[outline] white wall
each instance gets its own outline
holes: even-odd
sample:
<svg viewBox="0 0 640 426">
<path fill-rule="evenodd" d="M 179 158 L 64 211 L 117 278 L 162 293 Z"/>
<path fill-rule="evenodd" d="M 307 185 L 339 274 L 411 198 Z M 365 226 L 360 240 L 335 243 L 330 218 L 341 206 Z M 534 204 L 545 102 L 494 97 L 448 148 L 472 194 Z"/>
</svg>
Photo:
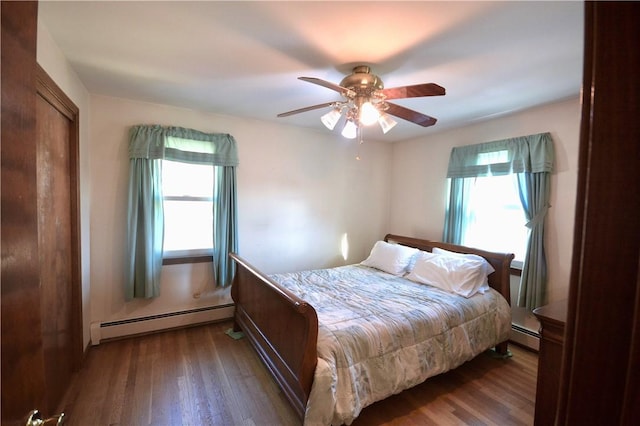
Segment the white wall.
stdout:
<svg viewBox="0 0 640 426">
<path fill-rule="evenodd" d="M 89 93 L 51 37 L 47 29 L 39 20 L 37 38 L 37 61 L 40 65 L 79 109 L 79 170 L 80 200 L 81 254 L 82 303 L 83 323 L 83 347 L 86 348 L 90 340 L 89 327 L 91 314 L 90 307 L 90 291 L 91 287 L 90 274 L 90 245 L 91 235 L 89 231 L 91 190 L 89 174 L 90 149 L 89 134 Z"/>
<path fill-rule="evenodd" d="M 442 238 L 446 199 L 446 175 L 450 152 L 452 147 L 479 143 L 544 132 L 550 132 L 554 141 L 556 159 L 551 184 L 551 204 L 546 221 L 546 243 L 548 263 L 548 302 L 567 298 L 571 263 L 577 182 L 580 112 L 580 100 L 576 98 L 536 108 L 432 135 L 428 137 L 393 144 L 391 200 L 390 230 L 396 233 L 411 235 L 438 240 Z"/>
<path fill-rule="evenodd" d="M 300 269 L 327 267 L 356 262 L 365 258 L 374 242 L 387 232 L 391 145 L 366 141 L 360 153 L 361 160 L 356 160 L 356 143 L 329 132 L 317 132 L 273 124 L 173 107 L 95 95 L 90 96 L 91 171 L 89 179 L 91 187 L 91 256 L 92 322 L 112 321 L 228 303 L 228 291 L 215 291 L 211 286 L 211 267 L 206 264 L 167 266 L 163 268 L 160 297 L 150 301 L 124 302 L 123 275 L 128 167 L 127 147 L 129 127 L 138 124 L 156 124 L 186 127 L 206 132 L 230 133 L 238 143 L 240 163 L 238 170 L 239 251 L 247 260 L 267 273 Z M 349 259 L 345 260 L 340 256 L 340 242 L 346 232 L 351 243 Z M 197 300 L 191 295 L 207 284 L 206 292 Z"/>
</svg>

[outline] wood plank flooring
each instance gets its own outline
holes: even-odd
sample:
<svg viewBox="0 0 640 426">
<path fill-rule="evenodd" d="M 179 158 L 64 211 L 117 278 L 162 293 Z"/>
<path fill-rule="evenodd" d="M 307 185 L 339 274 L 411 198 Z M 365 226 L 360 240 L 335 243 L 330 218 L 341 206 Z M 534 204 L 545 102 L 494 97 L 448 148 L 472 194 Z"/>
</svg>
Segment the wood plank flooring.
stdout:
<svg viewBox="0 0 640 426">
<path fill-rule="evenodd" d="M 82 369 L 75 378 L 62 405 L 67 417 L 65 425 L 167 425 L 301 425 L 299 420 L 246 339 L 233 340 L 223 332 L 232 326 L 230 322 L 219 323 L 109 342 L 91 348 Z M 453 371 L 430 379 L 420 385 L 364 409 L 353 425 L 532 425 L 533 420 L 537 363 L 537 354 L 512 345 L 513 358 L 504 360 L 483 354 Z"/>
</svg>

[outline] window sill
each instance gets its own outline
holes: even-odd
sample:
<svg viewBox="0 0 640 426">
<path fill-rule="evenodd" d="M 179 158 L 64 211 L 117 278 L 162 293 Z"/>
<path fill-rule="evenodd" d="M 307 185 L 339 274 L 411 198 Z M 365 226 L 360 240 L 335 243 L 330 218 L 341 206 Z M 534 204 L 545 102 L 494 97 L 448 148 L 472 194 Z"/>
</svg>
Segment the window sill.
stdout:
<svg viewBox="0 0 640 426">
<path fill-rule="evenodd" d="M 175 265 L 179 264 L 200 263 L 207 263 L 213 261 L 213 255 L 184 255 L 182 256 L 178 256 L 164 257 L 162 264 L 165 265 Z"/>
<path fill-rule="evenodd" d="M 523 275 L 522 274 L 522 269 L 521 267 L 517 267 L 511 266 L 510 269 L 510 275 L 519 276 Z"/>
</svg>

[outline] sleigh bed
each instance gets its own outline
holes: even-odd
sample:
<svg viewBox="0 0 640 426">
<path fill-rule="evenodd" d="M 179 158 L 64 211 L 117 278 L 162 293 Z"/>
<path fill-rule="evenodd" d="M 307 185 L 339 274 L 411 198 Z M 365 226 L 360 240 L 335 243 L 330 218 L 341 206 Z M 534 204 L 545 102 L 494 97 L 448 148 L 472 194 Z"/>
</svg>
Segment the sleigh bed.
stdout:
<svg viewBox="0 0 640 426">
<path fill-rule="evenodd" d="M 400 250 L 412 250 L 411 260 L 402 271 L 384 271 L 368 264 L 374 253 L 363 263 L 330 269 L 266 275 L 235 254 L 230 254 L 237 267 L 231 293 L 235 305 L 234 330 L 243 331 L 295 410 L 307 425 L 350 424 L 365 406 L 422 382 L 427 378 L 454 368 L 490 348 L 505 355 L 511 323 L 510 301 L 510 265 L 514 254 L 495 253 L 451 244 L 388 234 L 380 244 Z M 456 258 L 455 253 L 480 256 L 488 269 L 484 284 L 471 292 L 454 294 L 415 280 L 416 272 L 422 266 L 415 259 L 438 257 L 430 252 L 443 252 Z"/>
</svg>

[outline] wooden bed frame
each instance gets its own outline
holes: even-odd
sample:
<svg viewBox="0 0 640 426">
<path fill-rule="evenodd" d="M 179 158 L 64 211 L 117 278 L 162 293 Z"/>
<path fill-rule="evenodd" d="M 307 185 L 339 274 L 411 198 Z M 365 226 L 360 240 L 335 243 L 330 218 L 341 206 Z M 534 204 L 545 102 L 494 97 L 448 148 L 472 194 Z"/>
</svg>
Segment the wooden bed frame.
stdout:
<svg viewBox="0 0 640 426">
<path fill-rule="evenodd" d="M 232 253 L 230 257 L 236 262 L 237 269 L 231 290 L 231 295 L 235 303 L 234 331 L 243 331 L 299 416 L 304 418 L 308 398 L 310 393 L 317 361 L 317 349 L 318 321 L 315 309 L 308 303 L 269 278 L 236 254 Z M 495 270 L 488 278 L 490 286 L 502 294 L 510 304 L 510 265 L 514 254 L 496 253 L 462 246 L 389 234 L 383 240 L 429 251 L 437 247 L 456 252 L 477 254 L 488 260 Z M 507 354 L 507 341 L 496 345 L 496 352 L 503 354 Z"/>
</svg>

